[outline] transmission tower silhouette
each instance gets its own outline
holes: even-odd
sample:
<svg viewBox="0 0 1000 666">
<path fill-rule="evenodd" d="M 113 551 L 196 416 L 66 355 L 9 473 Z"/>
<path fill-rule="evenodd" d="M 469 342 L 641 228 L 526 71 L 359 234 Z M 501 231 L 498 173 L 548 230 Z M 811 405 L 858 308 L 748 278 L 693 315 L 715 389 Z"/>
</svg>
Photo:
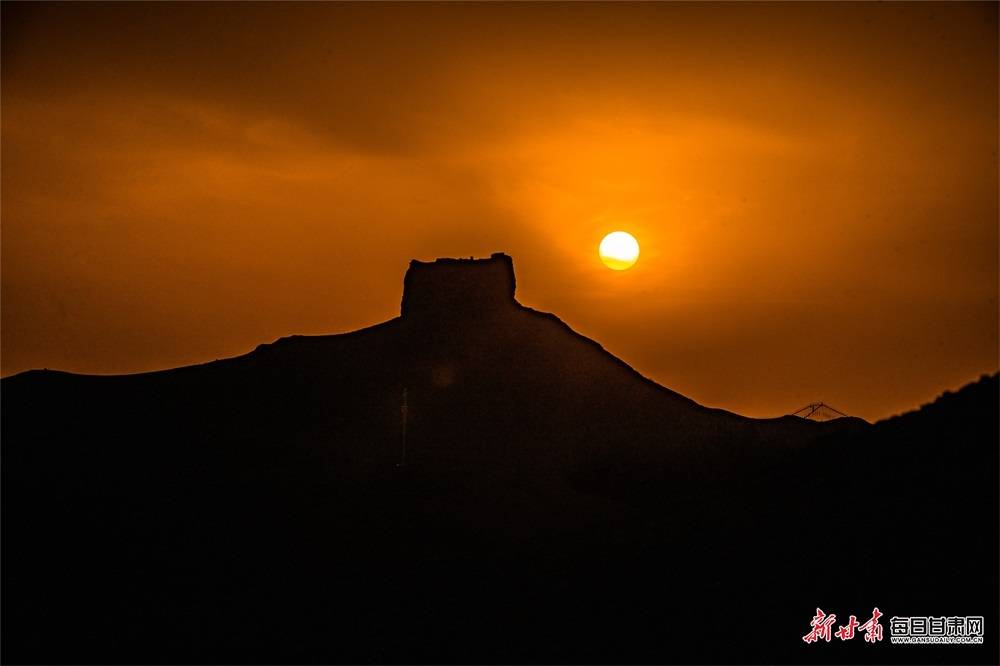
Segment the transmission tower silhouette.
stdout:
<svg viewBox="0 0 1000 666">
<path fill-rule="evenodd" d="M 791 414 L 803 418 L 823 421 L 841 417 L 847 417 L 847 414 L 823 402 L 816 402 L 805 406 L 796 411 Z"/>
</svg>

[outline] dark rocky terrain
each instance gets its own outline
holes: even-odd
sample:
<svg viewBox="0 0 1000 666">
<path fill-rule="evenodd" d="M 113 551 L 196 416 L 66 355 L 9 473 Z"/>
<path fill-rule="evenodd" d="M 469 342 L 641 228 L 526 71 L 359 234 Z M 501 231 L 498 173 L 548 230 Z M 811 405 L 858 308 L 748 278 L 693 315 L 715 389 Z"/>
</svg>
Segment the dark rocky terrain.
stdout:
<svg viewBox="0 0 1000 666">
<path fill-rule="evenodd" d="M 347 662 L 792 662 L 997 663 L 998 379 L 989 376 L 911 413 L 872 425 L 850 418 L 820 423 L 795 417 L 759 420 L 706 408 L 647 379 L 555 317 L 517 304 L 511 258 L 495 254 L 489 259 L 412 263 L 405 279 L 401 318 L 345 335 L 284 338 L 238 358 L 148 374 L 104 377 L 35 370 L 3 380 L 3 660 L 8 663 Z M 907 646 L 853 641 L 805 645 L 802 640 L 816 607 L 866 619 L 874 606 L 891 615 L 983 615 L 987 620 L 984 646 Z M 407 410 L 405 466 L 401 409 L 405 390 Z"/>
</svg>

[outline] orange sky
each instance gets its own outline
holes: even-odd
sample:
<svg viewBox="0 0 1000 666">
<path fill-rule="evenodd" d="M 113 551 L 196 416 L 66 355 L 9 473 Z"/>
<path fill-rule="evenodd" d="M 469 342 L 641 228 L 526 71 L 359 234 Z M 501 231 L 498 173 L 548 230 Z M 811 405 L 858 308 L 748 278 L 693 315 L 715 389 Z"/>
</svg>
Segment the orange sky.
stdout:
<svg viewBox="0 0 1000 666">
<path fill-rule="evenodd" d="M 703 403 L 757 416 L 780 415 L 817 399 L 872 420 L 919 404 L 998 367 L 998 5 L 980 4 L 387 5 L 314 4 L 16 5 L 2 4 L 2 373 L 45 367 L 92 373 L 136 372 L 233 356 L 284 335 L 344 332 L 396 316 L 408 259 L 509 253 L 514 257 L 520 302 L 559 316 L 650 377 Z M 612 272 L 596 256 L 602 235 L 620 228 L 638 237 L 643 253 L 633 270 Z"/>
</svg>

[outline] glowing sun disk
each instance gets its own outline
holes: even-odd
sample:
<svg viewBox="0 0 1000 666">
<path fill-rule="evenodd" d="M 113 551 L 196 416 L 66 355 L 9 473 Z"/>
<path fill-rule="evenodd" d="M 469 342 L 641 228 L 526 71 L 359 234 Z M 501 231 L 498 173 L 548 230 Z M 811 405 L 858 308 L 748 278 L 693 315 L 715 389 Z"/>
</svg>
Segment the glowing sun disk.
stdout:
<svg viewBox="0 0 1000 666">
<path fill-rule="evenodd" d="M 599 248 L 599 254 L 601 259 L 606 266 L 614 270 L 626 270 L 636 263 L 639 255 L 639 245 L 636 239 L 629 233 L 622 231 L 616 231 L 606 235 L 601 242 Z"/>
</svg>

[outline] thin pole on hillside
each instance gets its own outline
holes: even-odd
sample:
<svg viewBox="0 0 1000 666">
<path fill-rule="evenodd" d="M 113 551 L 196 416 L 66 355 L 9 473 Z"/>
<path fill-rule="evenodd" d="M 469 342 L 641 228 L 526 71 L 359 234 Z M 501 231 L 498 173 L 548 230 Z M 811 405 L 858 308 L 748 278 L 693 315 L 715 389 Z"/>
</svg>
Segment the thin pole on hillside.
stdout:
<svg viewBox="0 0 1000 666">
<path fill-rule="evenodd" d="M 402 428 L 402 441 L 401 458 L 398 467 L 405 467 L 406 457 L 407 422 L 408 418 L 407 390 L 404 386 L 402 394 L 401 416 Z"/>
</svg>

